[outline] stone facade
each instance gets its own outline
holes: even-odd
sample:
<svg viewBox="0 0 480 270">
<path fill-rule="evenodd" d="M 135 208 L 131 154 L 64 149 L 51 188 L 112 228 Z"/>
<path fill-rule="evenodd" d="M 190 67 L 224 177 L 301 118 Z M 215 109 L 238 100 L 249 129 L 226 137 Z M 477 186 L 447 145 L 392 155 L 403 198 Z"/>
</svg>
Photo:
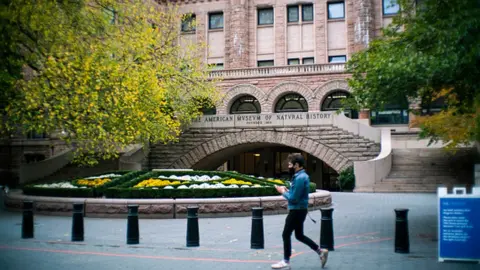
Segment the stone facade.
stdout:
<svg viewBox="0 0 480 270">
<path fill-rule="evenodd" d="M 173 144 L 152 146 L 148 163 L 151 168 L 181 168 L 214 169 L 218 167 L 232 151 L 236 152 L 247 150 L 251 147 L 270 145 L 289 146 L 306 152 L 322 160 L 336 171 L 340 171 L 352 165 L 352 161 L 366 160 L 376 157 L 380 151 L 379 145 L 369 140 L 332 126 L 320 126 L 316 127 L 278 128 L 266 128 L 244 129 L 235 128 L 221 129 L 190 129 L 182 134 L 178 143 Z"/>
</svg>

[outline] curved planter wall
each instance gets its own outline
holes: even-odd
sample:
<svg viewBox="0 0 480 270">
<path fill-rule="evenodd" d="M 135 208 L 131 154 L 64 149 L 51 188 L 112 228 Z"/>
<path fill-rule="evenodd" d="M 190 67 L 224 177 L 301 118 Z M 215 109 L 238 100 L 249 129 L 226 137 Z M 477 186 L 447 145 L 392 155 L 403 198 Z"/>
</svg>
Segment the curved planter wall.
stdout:
<svg viewBox="0 0 480 270">
<path fill-rule="evenodd" d="M 73 203 L 85 202 L 85 217 L 113 217 L 124 218 L 128 213 L 127 205 L 134 204 L 139 205 L 139 214 L 140 218 L 185 218 L 188 205 L 199 205 L 199 214 L 203 217 L 217 217 L 250 216 L 252 207 L 258 207 L 260 206 L 264 208 L 264 214 L 281 214 L 287 212 L 287 201 L 281 196 L 255 197 L 203 199 L 103 199 L 81 198 L 66 198 L 52 197 L 30 196 L 23 195 L 21 191 L 12 191 L 4 196 L 4 201 L 5 207 L 9 210 L 18 211 L 22 211 L 22 205 L 25 200 L 34 201 L 35 214 L 70 216 L 72 212 Z M 309 210 L 314 210 L 330 206 L 332 202 L 330 191 L 318 190 L 314 193 L 309 194 Z"/>
</svg>

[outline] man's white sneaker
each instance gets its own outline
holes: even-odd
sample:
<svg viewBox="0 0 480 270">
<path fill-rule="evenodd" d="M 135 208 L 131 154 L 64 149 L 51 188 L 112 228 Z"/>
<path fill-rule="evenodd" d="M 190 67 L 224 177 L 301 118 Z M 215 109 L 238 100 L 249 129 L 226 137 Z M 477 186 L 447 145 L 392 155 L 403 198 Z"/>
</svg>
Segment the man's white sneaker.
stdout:
<svg viewBox="0 0 480 270">
<path fill-rule="evenodd" d="M 327 262 L 328 258 L 328 250 L 326 249 L 321 249 L 320 252 L 319 256 L 321 261 L 321 265 L 323 269 L 324 268 Z"/>
<path fill-rule="evenodd" d="M 290 266 L 290 264 L 286 262 L 283 260 L 277 263 L 272 265 L 272 269 L 291 269 Z"/>
</svg>

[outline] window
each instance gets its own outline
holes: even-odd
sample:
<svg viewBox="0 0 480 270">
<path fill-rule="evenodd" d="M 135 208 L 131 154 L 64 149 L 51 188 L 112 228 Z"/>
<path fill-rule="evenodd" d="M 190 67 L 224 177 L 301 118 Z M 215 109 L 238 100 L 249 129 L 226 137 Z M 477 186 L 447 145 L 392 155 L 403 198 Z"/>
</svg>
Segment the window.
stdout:
<svg viewBox="0 0 480 270">
<path fill-rule="evenodd" d="M 343 106 L 342 101 L 351 96 L 350 93 L 344 91 L 338 90 L 337 90 L 327 96 L 323 101 L 321 107 L 321 111 L 335 111 L 340 110 Z M 353 119 L 357 119 L 358 117 L 358 112 L 354 110 L 348 109 L 344 109 L 344 114 L 348 117 Z"/>
<path fill-rule="evenodd" d="M 287 9 L 287 18 L 288 22 L 298 22 L 299 20 L 299 7 L 297 6 L 288 6 Z"/>
<path fill-rule="evenodd" d="M 302 64 L 306 65 L 310 64 L 314 64 L 314 59 L 313 57 L 309 57 L 307 58 L 303 58 L 302 60 Z"/>
<path fill-rule="evenodd" d="M 196 15 L 194 14 L 187 14 L 182 17 L 181 27 L 181 31 L 184 32 L 192 32 L 196 30 L 195 22 L 196 18 Z"/>
<path fill-rule="evenodd" d="M 298 22 L 299 20 L 299 9 L 301 6 L 302 10 L 302 21 L 305 22 L 309 21 L 313 21 L 313 5 L 311 4 L 306 4 L 302 5 L 288 6 L 287 9 L 287 21 L 290 22 Z"/>
<path fill-rule="evenodd" d="M 234 101 L 230 109 L 230 113 L 233 114 L 251 114 L 260 113 L 261 111 L 260 104 L 258 100 L 254 97 L 250 95 L 246 95 L 241 97 L 240 97 Z"/>
<path fill-rule="evenodd" d="M 274 60 L 262 60 L 257 62 L 257 66 L 259 67 L 274 66 Z"/>
<path fill-rule="evenodd" d="M 383 14 L 386 15 L 390 15 L 399 13 L 400 7 L 398 3 L 398 0 L 383 0 Z"/>
<path fill-rule="evenodd" d="M 328 19 L 341 19 L 345 18 L 344 2 L 342 1 L 343 2 L 338 2 L 328 3 Z"/>
<path fill-rule="evenodd" d="M 304 4 L 306 5 L 302 5 L 302 21 L 306 22 L 307 21 L 313 21 L 313 5 L 311 4 Z"/>
<path fill-rule="evenodd" d="M 223 29 L 224 25 L 223 14 L 223 12 L 219 13 L 213 13 L 209 14 L 209 29 Z"/>
<path fill-rule="evenodd" d="M 328 60 L 330 64 L 331 63 L 345 63 L 346 61 L 346 56 L 344 55 L 340 55 L 338 56 L 329 56 Z"/>
<path fill-rule="evenodd" d="M 304 97 L 298 94 L 287 94 L 282 97 L 279 100 L 276 104 L 275 108 L 275 112 L 277 113 L 288 112 L 307 112 L 308 110 L 308 105 Z"/>
<path fill-rule="evenodd" d="M 404 124 L 408 124 L 409 121 L 408 102 L 406 98 L 396 102 L 392 101 L 391 103 L 383 105 L 382 111 L 371 111 L 370 115 L 371 119 L 371 125 L 379 125 Z"/>
<path fill-rule="evenodd" d="M 214 64 L 210 64 L 210 70 L 223 70 L 224 68 L 224 64 L 222 63 L 216 63 Z"/>
<path fill-rule="evenodd" d="M 300 64 L 300 60 L 297 58 L 295 59 L 288 59 L 288 65 L 298 65 Z"/>
<path fill-rule="evenodd" d="M 258 9 L 258 25 L 269 25 L 274 23 L 274 15 L 273 8 L 265 8 L 263 9 Z"/>
</svg>

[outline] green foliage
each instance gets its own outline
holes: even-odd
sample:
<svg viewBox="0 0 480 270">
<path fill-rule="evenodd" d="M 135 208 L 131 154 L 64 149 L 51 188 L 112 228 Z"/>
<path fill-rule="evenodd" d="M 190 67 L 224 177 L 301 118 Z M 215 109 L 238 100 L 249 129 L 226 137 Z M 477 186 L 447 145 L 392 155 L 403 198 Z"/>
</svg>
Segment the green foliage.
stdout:
<svg viewBox="0 0 480 270">
<path fill-rule="evenodd" d="M 353 166 L 348 168 L 340 172 L 339 175 L 338 179 L 340 190 L 353 190 L 355 186 L 355 178 Z"/>
<path fill-rule="evenodd" d="M 200 110 L 208 100 L 208 106 L 218 98 L 213 82 L 208 80 L 207 66 L 200 57 L 204 48 L 203 44 L 196 43 L 186 44 L 181 42 L 178 29 L 181 17 L 175 7 L 170 5 L 161 7 L 154 1 L 118 1 L 106 0 L 84 1 L 47 1 L 6 0 L 0 4 L 1 40 L 0 82 L 1 94 L 0 115 L 5 115 L 6 121 L 0 123 L 0 130 L 5 133 L 14 133 L 19 129 L 26 133 L 30 131 L 53 134 L 63 130 L 63 139 L 70 145 L 75 147 L 75 160 L 83 164 L 95 164 L 98 158 L 106 159 L 117 156 L 119 150 L 133 143 L 153 143 L 176 141 L 183 127 L 201 114 Z"/>
<path fill-rule="evenodd" d="M 404 99 L 422 97 L 426 105 L 443 91 L 453 114 L 459 117 L 444 117 L 446 122 L 472 116 L 476 119 L 474 128 L 462 133 L 464 137 L 454 139 L 442 129 L 433 128 L 423 125 L 426 136 L 436 139 L 440 138 L 453 141 L 451 147 L 476 139 L 480 138 L 480 129 L 478 125 L 480 121 L 479 107 L 480 95 L 480 85 L 478 81 L 480 74 L 480 22 L 480 2 L 476 0 L 424 0 L 419 8 L 415 6 L 415 1 L 401 0 L 402 13 L 394 18 L 392 24 L 383 30 L 383 36 L 372 41 L 367 49 L 353 55 L 347 66 L 348 71 L 353 73 L 349 83 L 353 91 L 353 97 L 346 105 L 360 109 L 365 108 L 382 109 L 385 104 L 392 102 L 399 102 Z"/>
</svg>

